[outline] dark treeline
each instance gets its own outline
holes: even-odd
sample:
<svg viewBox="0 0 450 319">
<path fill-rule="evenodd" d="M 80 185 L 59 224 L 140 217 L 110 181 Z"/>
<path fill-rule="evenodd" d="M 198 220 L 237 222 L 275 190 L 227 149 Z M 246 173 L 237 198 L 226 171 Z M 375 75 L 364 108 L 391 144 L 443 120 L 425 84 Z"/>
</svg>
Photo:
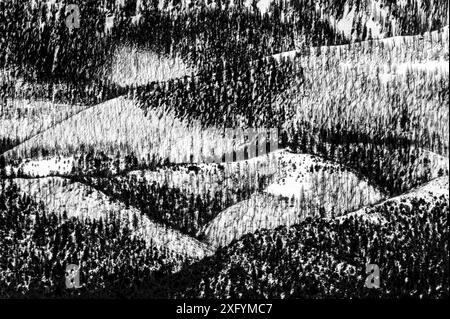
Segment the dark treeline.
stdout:
<svg viewBox="0 0 450 319">
<path fill-rule="evenodd" d="M 449 2 L 444 0 L 425 0 L 421 1 L 415 0 L 407 0 L 404 5 L 400 4 L 399 1 L 391 0 L 385 0 L 381 2 L 390 9 L 390 15 L 385 19 L 387 24 L 391 16 L 396 18 L 401 28 L 398 33 L 406 35 L 421 34 L 428 30 L 438 30 L 449 23 L 448 18 Z"/>
<path fill-rule="evenodd" d="M 290 228 L 280 227 L 274 230 L 262 230 L 245 236 L 218 251 L 213 255 L 193 264 L 182 257 L 150 247 L 132 235 L 133 226 L 112 216 L 95 221 L 69 218 L 63 213 L 49 213 L 25 195 L 21 195 L 14 184 L 10 183 L 1 195 L 0 208 L 1 274 L 0 281 L 2 297 L 139 297 L 263 298 L 345 298 L 380 297 L 447 298 L 449 293 L 448 214 L 448 196 L 435 197 L 432 202 L 416 196 L 404 202 L 392 201 L 370 209 L 367 215 L 376 217 L 374 222 L 359 216 L 342 220 L 315 218 L 309 218 Z M 74 263 L 82 266 L 81 288 L 76 290 L 65 289 L 65 266 Z M 380 289 L 365 289 L 366 263 L 380 266 Z M 184 264 L 181 272 L 172 272 Z"/>
<path fill-rule="evenodd" d="M 159 249 L 148 244 L 142 239 L 133 235 L 134 225 L 128 223 L 113 214 L 107 214 L 104 218 L 97 220 L 90 219 L 68 218 L 65 212 L 50 212 L 26 195 L 22 195 L 14 183 L 1 180 L 3 191 L 0 195 L 0 287 L 0 297 L 5 298 L 27 298 L 74 297 L 86 295 L 93 297 L 141 297 L 140 287 L 150 285 L 158 294 L 158 289 L 166 289 L 162 286 L 158 287 L 157 279 L 165 277 L 183 264 L 191 262 L 186 258 L 164 249 Z M 82 287 L 76 290 L 67 289 L 65 285 L 65 269 L 70 264 L 80 265 L 82 270 L 80 280 Z"/>
<path fill-rule="evenodd" d="M 300 66 L 287 59 L 278 64 L 272 56 L 267 59 L 256 60 L 246 65 L 228 64 L 218 65 L 209 72 L 204 74 L 161 82 L 155 82 L 139 88 L 136 92 L 141 106 L 144 110 L 160 108 L 175 112 L 175 115 L 181 118 L 190 117 L 200 120 L 204 126 L 216 126 L 226 128 L 281 128 L 281 124 L 286 121 L 285 107 L 275 108 L 274 105 L 279 94 L 289 88 L 294 80 L 293 75 L 297 75 L 297 81 L 301 82 L 302 71 Z"/>
<path fill-rule="evenodd" d="M 299 38 L 304 37 L 303 41 L 312 45 L 332 44 L 345 43 L 345 39 L 333 30 L 328 21 L 320 19 L 312 1 L 295 12 L 280 4 L 274 1 L 269 12 L 263 15 L 252 7 L 248 8 L 240 5 L 229 7 L 227 1 L 218 1 L 218 5 L 213 9 L 207 6 L 199 6 L 194 9 L 186 10 L 176 10 L 169 13 L 155 10 L 144 2 L 143 7 L 140 11 L 142 16 L 140 23 L 135 25 L 131 24 L 131 16 L 125 17 L 122 11 L 119 15 L 120 22 L 114 34 L 118 42 L 129 42 L 143 46 L 161 54 L 169 55 L 177 52 L 185 61 L 194 66 L 201 72 L 205 69 L 220 63 L 225 60 L 229 63 L 238 64 L 265 57 L 274 54 L 295 49 L 299 44 Z M 151 29 L 151 34 L 144 31 Z"/>
<path fill-rule="evenodd" d="M 393 196 L 398 195 L 431 180 L 437 174 L 433 174 L 434 167 L 432 167 L 433 156 L 429 157 L 424 155 L 424 151 L 408 141 L 398 142 L 387 144 L 376 144 L 364 142 L 345 142 L 337 144 L 331 143 L 326 146 L 320 143 L 316 143 L 314 138 L 307 138 L 311 135 L 307 133 L 300 137 L 302 141 L 294 140 L 293 146 L 297 152 L 306 152 L 320 156 L 326 159 L 332 160 L 355 170 L 378 186 L 387 194 Z M 440 168 L 437 173 L 438 176 L 448 175 L 448 169 Z"/>
<path fill-rule="evenodd" d="M 1 154 L 11 149 L 20 143 L 20 140 L 18 139 L 14 139 L 7 137 L 4 137 L 0 138 L 0 154 Z M 0 169 L 2 169 L 5 167 L 6 163 L 4 156 L 0 155 Z"/>
<path fill-rule="evenodd" d="M 188 267 L 171 277 L 169 281 L 175 283 L 172 297 L 195 298 L 361 298 L 398 298 L 402 297 L 425 298 L 447 298 L 449 294 L 448 214 L 448 197 L 440 196 L 431 203 L 421 198 L 414 198 L 407 202 L 390 202 L 369 210 L 369 217 L 373 214 L 386 221 L 381 223 L 368 221 L 361 217 L 351 217 L 342 221 L 310 218 L 290 228 L 283 227 L 273 230 L 262 230 L 245 236 L 226 247 L 217 251 L 215 255 Z M 365 287 L 367 263 L 380 266 L 380 289 L 369 289 Z"/>
<path fill-rule="evenodd" d="M 256 61 L 240 68 L 235 65 L 219 67 L 207 74 L 162 82 L 156 82 L 137 89 L 137 96 L 144 110 L 160 108 L 173 111 L 180 118 L 191 116 L 200 120 L 203 125 L 208 126 L 243 128 L 256 127 L 275 127 L 279 129 L 279 148 L 289 147 L 296 152 L 313 153 L 356 169 L 374 181 L 388 193 L 399 194 L 430 179 L 430 168 L 427 161 L 432 162 L 424 155 L 427 150 L 443 155 L 448 154 L 448 130 L 439 118 L 431 125 L 422 126 L 424 118 L 429 121 L 425 108 L 431 108 L 440 114 L 448 114 L 444 107 L 448 102 L 448 82 L 445 75 L 438 77 L 418 71 L 410 71 L 405 78 L 399 78 L 386 83 L 381 82 L 380 69 L 374 69 L 372 74 L 353 69 L 336 71 L 340 58 L 352 59 L 357 51 L 371 55 L 377 50 L 379 56 L 390 62 L 392 58 L 392 50 L 386 45 L 369 43 L 364 46 L 341 47 L 333 51 L 318 50 L 317 55 L 302 56 L 295 54 L 290 58 L 281 58 L 278 63 L 273 57 Z M 408 46 L 408 53 L 427 42 L 414 41 Z M 351 114 L 356 101 L 357 112 L 363 113 L 356 117 Z M 411 105 L 413 96 L 421 107 L 416 108 Z M 355 89 L 348 93 L 348 84 Z M 327 56 L 326 63 L 322 62 L 322 56 Z M 327 94 L 321 94 L 325 87 Z"/>
<path fill-rule="evenodd" d="M 261 58 L 268 55 L 294 49 L 294 34 L 301 32 L 306 36 L 313 34 L 311 41 L 317 45 L 323 43 L 326 38 L 337 38 L 336 42 L 342 41 L 334 33 L 326 22 L 320 21 L 312 7 L 302 13 L 300 18 L 296 17 L 296 22 L 281 22 L 280 10 L 274 9 L 271 15 L 262 16 L 243 7 L 210 9 L 202 6 L 199 10 L 174 13 L 159 9 L 144 0 L 139 23 L 132 24 L 133 11 L 128 0 L 127 6 L 108 9 L 102 6 L 100 1 L 70 1 L 80 7 L 80 28 L 70 30 L 66 25 L 65 6 L 48 5 L 44 0 L 34 7 L 28 2 L 9 0 L 1 3 L 0 27 L 3 32 L 0 61 L 0 67 L 11 67 L 27 79 L 54 80 L 58 79 L 75 83 L 83 81 L 88 83 L 101 77 L 110 60 L 111 53 L 118 44 L 128 43 L 139 44 L 159 54 L 168 56 L 179 55 L 187 62 L 201 69 L 221 62 L 225 60 L 234 63 Z M 107 13 L 114 15 L 114 26 L 109 32 L 105 26 Z"/>
<path fill-rule="evenodd" d="M 216 5 L 199 2 L 188 8 L 182 8 L 181 4 L 173 3 L 174 10 L 167 10 L 168 1 L 161 10 L 154 1 L 141 1 L 141 7 L 136 9 L 136 0 L 125 2 L 125 6 L 118 6 L 116 1 L 78 0 L 69 2 L 80 6 L 80 28 L 69 31 L 66 25 L 65 0 L 61 6 L 51 5 L 44 1 L 37 1 L 37 6 L 32 6 L 29 1 L 10 0 L 0 3 L 0 29 L 2 33 L 0 45 L 0 67 L 15 67 L 19 73 L 29 79 L 61 79 L 69 82 L 90 81 L 102 77 L 104 68 L 110 61 L 110 54 L 118 43 L 134 43 L 150 49 L 159 54 L 171 56 L 178 54 L 188 63 L 202 69 L 226 60 L 231 63 L 239 63 L 302 47 L 349 43 L 327 17 L 331 17 L 336 21 L 342 18 L 346 2 L 353 8 L 363 11 L 371 5 L 369 1 L 322 1 L 318 10 L 316 1 L 307 0 L 289 1 L 273 1 L 268 12 L 262 16 L 254 4 L 248 8 L 239 3 L 231 8 L 225 0 L 213 1 Z M 396 35 L 422 34 L 427 31 L 436 30 L 448 23 L 447 18 L 448 2 L 440 0 L 422 1 L 422 7 L 415 1 L 408 1 L 404 7 L 387 0 L 381 3 L 389 6 L 389 17 L 376 17 L 387 37 L 392 35 L 391 19 L 397 19 Z M 360 14 L 353 22 L 354 40 L 365 40 L 370 38 Z M 114 26 L 109 30 L 105 27 L 107 15 L 114 16 Z M 131 22 L 136 13 L 141 14 L 138 22 Z"/>
<path fill-rule="evenodd" d="M 76 83 L 62 82 L 57 79 L 49 79 L 44 82 L 43 81 L 29 80 L 26 87 L 17 87 L 17 78 L 9 75 L 1 79 L 0 90 L 0 99 L 1 107 L 8 108 L 11 100 L 18 100 L 51 101 L 54 103 L 77 105 L 84 105 L 88 106 L 98 104 L 102 102 L 122 95 L 127 94 L 128 90 L 108 80 L 80 81 Z"/>
<path fill-rule="evenodd" d="M 103 192 L 113 198 L 138 209 L 152 220 L 165 224 L 191 236 L 201 236 L 201 229 L 227 207 L 249 198 L 254 192 L 262 190 L 269 185 L 270 176 L 260 175 L 255 171 L 247 183 L 241 183 L 239 179 L 244 177 L 234 174 L 219 183 L 213 188 L 207 183 L 204 188 L 197 188 L 194 181 L 191 190 L 183 190 L 176 186 L 171 186 L 170 177 L 163 181 L 147 180 L 145 176 L 139 177 L 135 175 L 126 175 L 109 178 L 90 177 L 88 176 L 81 178 L 74 177 L 74 180 L 78 180 L 91 186 Z M 210 172 L 196 172 L 194 179 L 207 179 L 211 184 L 218 173 L 217 169 Z M 168 167 L 165 173 L 170 176 L 172 170 L 180 170 L 182 166 L 172 168 Z"/>
<path fill-rule="evenodd" d="M 80 4 L 80 15 L 83 20 L 79 28 L 69 32 L 65 22 L 65 6 L 51 5 L 44 1 L 38 1 L 34 8 L 29 1 L 7 0 L 0 3 L 0 27 L 2 31 L 2 38 L 0 54 L 0 66 L 13 68 L 21 75 L 28 79 L 34 80 L 38 79 L 45 80 L 52 79 L 52 81 L 59 79 L 69 82 L 88 81 L 96 78 L 97 71 L 105 62 L 108 57 L 108 53 L 111 47 L 103 33 L 104 15 L 101 11 L 98 1 L 70 1 L 71 4 Z"/>
</svg>

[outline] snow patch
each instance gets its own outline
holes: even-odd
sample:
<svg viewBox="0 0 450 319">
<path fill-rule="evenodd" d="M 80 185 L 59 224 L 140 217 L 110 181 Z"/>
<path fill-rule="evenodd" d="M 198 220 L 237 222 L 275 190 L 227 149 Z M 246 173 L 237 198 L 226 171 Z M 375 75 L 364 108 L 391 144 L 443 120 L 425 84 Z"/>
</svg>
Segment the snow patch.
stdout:
<svg viewBox="0 0 450 319">
<path fill-rule="evenodd" d="M 17 166 L 8 165 L 6 168 L 6 174 L 9 176 L 21 176 L 23 175 L 31 177 L 42 177 L 54 175 L 66 175 L 70 174 L 74 166 L 74 157 L 53 157 L 55 158 L 43 159 L 38 159 L 34 160 L 26 159 L 24 162 Z"/>
</svg>

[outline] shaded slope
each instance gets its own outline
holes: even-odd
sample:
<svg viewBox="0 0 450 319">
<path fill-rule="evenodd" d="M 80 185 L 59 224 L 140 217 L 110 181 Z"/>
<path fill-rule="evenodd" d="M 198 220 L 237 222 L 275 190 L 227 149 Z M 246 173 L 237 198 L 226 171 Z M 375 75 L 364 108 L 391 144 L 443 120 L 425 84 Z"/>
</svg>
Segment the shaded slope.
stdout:
<svg viewBox="0 0 450 319">
<path fill-rule="evenodd" d="M 106 170 L 121 170 L 125 156 L 130 157 L 140 165 L 149 165 L 154 161 L 175 163 L 202 162 L 205 157 L 212 157 L 217 148 L 232 141 L 228 137 L 224 137 L 221 131 L 214 129 L 203 130 L 197 122 L 177 119 L 172 116 L 170 112 L 165 112 L 160 109 L 152 110 L 146 113 L 135 105 L 133 101 L 120 97 L 95 106 L 81 112 L 34 137 L 4 154 L 7 161 L 22 158 L 36 159 L 44 153 L 49 157 L 68 157 L 73 156 L 82 161 L 89 160 L 80 156 L 90 153 L 100 154 L 108 159 L 102 163 L 111 166 Z M 123 162 L 117 167 L 112 167 L 112 160 L 118 157 Z M 84 168 L 75 166 L 74 170 Z M 40 176 L 38 170 L 35 175 Z M 85 169 L 85 174 L 90 169 Z M 33 172 L 29 172 L 32 177 Z"/>
<path fill-rule="evenodd" d="M 65 211 L 69 217 L 75 217 L 83 219 L 103 219 L 112 214 L 122 221 L 126 224 L 131 224 L 134 235 L 146 241 L 149 246 L 154 246 L 158 248 L 166 248 L 175 253 L 193 258 L 201 258 L 211 252 L 207 246 L 192 238 L 182 234 L 165 226 L 153 222 L 147 217 L 142 215 L 140 211 L 134 208 L 127 207 L 122 203 L 113 200 L 104 194 L 88 186 L 62 178 L 43 178 L 41 179 L 15 179 L 13 180 L 18 186 L 21 192 L 33 198 L 38 202 L 43 202 L 45 208 L 49 211 L 57 214 L 61 214 Z"/>
<path fill-rule="evenodd" d="M 370 214 L 377 214 L 387 219 L 385 224 L 372 223 L 365 219 L 352 217 L 344 220 L 308 219 L 290 228 L 280 227 L 274 230 L 263 230 L 246 236 L 217 251 L 215 255 L 185 269 L 171 277 L 171 281 L 182 283 L 174 287 L 172 296 L 194 298 L 348 298 L 358 297 L 397 298 L 401 297 L 426 298 L 446 298 L 449 294 L 449 269 L 448 224 L 449 205 L 448 188 L 448 177 L 437 183 L 445 187 L 423 197 L 434 182 L 410 194 L 409 198 L 402 201 L 389 201 L 371 209 Z M 369 289 L 365 288 L 366 264 L 376 264 L 380 267 L 381 281 L 381 289 Z"/>
</svg>

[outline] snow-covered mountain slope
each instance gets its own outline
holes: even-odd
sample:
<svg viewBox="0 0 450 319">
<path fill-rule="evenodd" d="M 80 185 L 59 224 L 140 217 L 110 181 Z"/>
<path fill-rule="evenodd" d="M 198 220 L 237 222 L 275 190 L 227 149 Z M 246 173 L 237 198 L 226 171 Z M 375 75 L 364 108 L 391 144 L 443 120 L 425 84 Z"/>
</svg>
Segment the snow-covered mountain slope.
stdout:
<svg viewBox="0 0 450 319">
<path fill-rule="evenodd" d="M 323 160 L 319 157 L 308 154 L 296 154 L 288 152 L 283 152 L 278 160 L 277 173 L 272 183 L 267 187 L 266 192 L 273 195 L 303 200 L 310 196 L 315 197 L 329 197 L 323 200 L 325 205 L 325 212 L 330 212 L 333 210 L 336 215 L 352 209 L 352 202 L 356 205 L 364 205 L 368 203 L 373 203 L 378 201 L 383 197 L 382 193 L 368 182 L 347 169 L 338 164 Z M 349 197 L 347 198 L 338 199 L 339 195 L 344 195 Z"/>
<path fill-rule="evenodd" d="M 423 65 L 427 65 L 431 72 L 436 69 L 448 73 L 448 68 L 445 64 L 449 57 L 449 25 L 437 30 L 427 32 L 422 35 L 400 36 L 396 36 L 380 39 L 362 41 L 348 45 L 336 45 L 305 48 L 304 50 L 295 50 L 279 53 L 272 56 L 277 62 L 283 59 L 292 59 L 296 56 L 303 64 L 308 62 L 313 66 L 323 67 L 323 62 L 327 62 L 328 65 L 332 66 L 336 65 L 344 68 L 359 68 L 363 66 L 367 67 L 373 72 L 378 68 L 384 69 L 387 68 L 402 74 L 405 66 L 411 67 L 424 68 Z"/>
<path fill-rule="evenodd" d="M 380 223 L 384 223 L 385 219 L 377 213 L 377 207 L 389 204 L 406 205 L 410 206 L 411 200 L 422 200 L 430 203 L 438 197 L 444 196 L 448 202 L 449 198 L 449 176 L 444 176 L 435 179 L 402 195 L 391 198 L 383 202 L 370 207 L 364 207 L 348 214 L 337 218 L 342 221 L 347 218 L 354 217 L 360 217 L 371 222 Z"/>
<path fill-rule="evenodd" d="M 425 69 L 429 71 L 430 77 L 417 74 L 418 81 L 425 87 L 429 80 L 435 78 L 433 84 L 440 79 L 444 81 L 449 78 L 444 66 L 446 53 L 448 57 L 448 27 L 443 29 L 440 35 L 436 31 L 425 37 L 398 37 L 373 42 L 373 48 L 369 51 L 370 43 L 366 42 L 348 47 L 322 47 L 320 56 L 301 57 L 300 63 L 310 74 L 310 78 L 317 78 L 310 87 L 301 86 L 297 89 L 301 94 L 294 94 L 293 100 L 295 105 L 302 105 L 291 119 L 293 123 L 311 117 L 322 126 L 338 125 L 369 135 L 382 131 L 397 132 L 400 136 L 415 139 L 431 134 L 437 134 L 445 148 L 443 154 L 448 151 L 448 108 L 443 107 L 439 100 L 429 98 L 429 94 L 405 94 L 405 101 L 420 100 L 419 108 L 408 110 L 408 115 L 412 120 L 410 127 L 419 120 L 426 125 L 416 127 L 424 127 L 433 132 L 422 130 L 412 134 L 399 125 L 398 117 L 402 114 L 390 107 L 389 100 L 382 97 L 390 91 L 383 83 L 383 79 L 389 79 L 390 85 L 405 86 L 405 79 L 398 75 L 411 73 L 405 71 Z M 73 171 L 58 160 L 58 156 L 71 157 L 81 149 L 92 149 L 105 152 L 111 157 L 116 156 L 118 151 L 123 155 L 133 153 L 140 161 L 154 155 L 163 159 L 167 158 L 171 163 L 200 162 L 213 151 L 219 153 L 224 144 L 228 148 L 232 140 L 221 137 L 221 132 L 213 129 L 203 130 L 196 121 L 180 120 L 169 114 L 158 111 L 150 111 L 147 117 L 131 100 L 120 98 L 96 106 L 77 115 L 49 130 L 35 137 L 6 154 L 7 159 L 27 158 L 34 159 L 40 157 L 32 150 L 37 148 L 49 151 L 45 159 L 57 163 L 53 166 L 65 167 L 56 171 L 61 175 Z M 47 176 L 50 171 L 56 172 L 53 168 L 43 168 L 41 164 L 25 164 L 28 166 L 22 170 L 28 176 Z M 341 107 L 330 107 L 330 97 L 333 101 L 338 96 L 347 96 L 348 91 L 351 96 L 350 102 L 340 100 Z M 362 87 L 359 72 L 369 77 L 370 83 L 376 90 L 368 90 L 369 85 Z M 416 58 L 414 63 L 407 63 L 412 57 L 413 47 L 420 49 L 421 54 L 413 54 Z M 276 58 L 292 56 L 289 52 Z M 393 55 L 387 54 L 394 48 L 397 53 Z M 330 91 L 327 95 L 320 94 L 323 90 Z M 442 37 L 443 41 L 437 41 L 435 37 Z M 376 94 L 381 94 L 380 98 L 373 98 Z M 374 72 L 381 69 L 377 77 Z M 392 123 L 397 123 L 394 128 Z"/>
<path fill-rule="evenodd" d="M 130 178 L 135 179 L 140 182 L 143 181 L 160 185 L 165 185 L 170 188 L 177 188 L 186 192 L 193 192 L 197 194 L 203 194 L 207 192 L 224 191 L 228 188 L 236 189 L 246 187 L 258 187 L 259 180 L 263 177 L 269 181 L 277 172 L 277 159 L 284 154 L 284 150 L 278 150 L 264 155 L 241 161 L 217 163 L 206 163 L 157 168 L 156 170 L 132 171 L 126 175 Z"/>
<path fill-rule="evenodd" d="M 81 111 L 88 107 L 79 105 L 58 104 L 50 101 L 34 101 L 23 99 L 6 99 L 3 104 L 0 101 L 0 138 L 7 138 L 21 142 L 35 135 Z"/>
<path fill-rule="evenodd" d="M 349 0 L 342 2 L 329 1 L 321 2 L 316 2 L 316 10 L 321 16 L 321 18 L 327 20 L 337 33 L 341 33 L 349 40 L 381 39 L 387 36 L 396 36 L 411 32 L 411 30 L 433 30 L 437 21 L 441 24 L 448 24 L 448 14 L 445 13 L 449 6 L 445 2 L 427 1 L 418 0 L 408 1 L 372 0 L 355 1 Z M 410 24 L 417 24 L 413 26 Z"/>
<path fill-rule="evenodd" d="M 147 115 L 131 100 L 120 97 L 92 107 L 81 112 L 37 135 L 4 154 L 6 160 L 23 159 L 36 159 L 41 155 L 32 153 L 37 148 L 50 154 L 46 157 L 69 157 L 81 152 L 91 150 L 115 157 L 119 154 L 121 158 L 131 154 L 136 157 L 138 161 L 146 161 L 153 156 L 161 160 L 167 160 L 172 163 L 204 162 L 205 158 L 214 157 L 214 154 L 221 154 L 221 150 L 228 149 L 234 140 L 222 135 L 221 131 L 214 129 L 202 129 L 201 125 L 195 121 L 181 120 L 164 111 L 158 110 L 150 110 Z M 35 176 L 42 176 L 38 171 Z"/>
<path fill-rule="evenodd" d="M 295 154 L 281 149 L 269 154 L 243 161 L 216 164 L 184 165 L 157 169 L 153 171 L 133 171 L 124 176 L 117 176 L 109 180 L 116 186 L 112 187 L 107 181 L 96 181 L 97 187 L 107 187 L 109 195 L 123 197 L 132 190 L 133 198 L 146 198 L 150 189 L 156 194 L 163 190 L 174 189 L 180 200 L 172 200 L 165 204 L 164 209 L 173 204 L 174 210 L 187 209 L 196 210 L 195 202 L 189 201 L 200 196 L 205 209 L 202 213 L 209 217 L 202 222 L 211 223 L 209 219 L 222 215 L 231 218 L 228 214 L 234 214 L 236 210 L 244 214 L 251 207 L 255 206 L 256 199 L 275 203 L 257 209 L 263 215 L 271 215 L 283 201 L 294 207 L 297 213 L 301 211 L 306 215 L 324 214 L 337 216 L 364 206 L 376 203 L 385 198 L 385 194 L 365 178 L 358 172 L 349 170 L 338 164 L 324 160 L 319 157 L 307 154 Z M 436 178 L 440 174 L 448 172 L 448 158 L 435 154 L 431 156 L 428 151 L 423 151 L 423 156 L 417 160 L 424 163 L 430 173 L 429 178 Z M 295 210 L 281 217 L 295 220 Z M 150 196 L 151 206 L 156 204 Z M 145 206 L 145 201 L 138 203 Z M 199 225 L 203 230 L 207 227 Z"/>
<path fill-rule="evenodd" d="M 135 235 L 145 239 L 147 243 L 155 246 L 159 248 L 166 248 L 178 254 L 195 258 L 202 258 L 211 253 L 211 250 L 204 244 L 191 237 L 185 235 L 166 226 L 154 222 L 141 214 L 139 210 L 132 208 L 128 208 L 122 203 L 113 200 L 104 194 L 86 185 L 63 178 L 53 178 L 29 179 L 14 179 L 14 181 L 19 187 L 21 191 L 32 197 L 37 201 L 42 202 L 46 210 L 62 214 L 65 210 L 68 217 L 85 218 L 91 218 L 95 219 L 106 218 L 108 214 L 112 214 L 119 215 L 122 221 L 130 226 L 134 231 Z"/>
<path fill-rule="evenodd" d="M 440 32 L 435 32 L 428 36 L 402 37 L 376 41 L 372 45 L 368 42 L 338 47 L 322 47 L 317 55 L 307 55 L 297 54 L 298 63 L 303 67 L 304 81 L 295 86 L 280 99 L 280 107 L 292 104 L 289 111 L 295 113 L 285 125 L 289 127 L 303 122 L 312 123 L 319 130 L 327 127 L 376 140 L 386 140 L 388 136 L 407 140 L 416 145 L 447 156 L 449 148 L 449 128 L 447 124 L 449 119 L 448 96 L 445 92 L 448 88 L 448 40 L 449 36 L 448 27 Z M 296 54 L 285 53 L 284 57 L 292 57 Z M 430 144 L 430 136 L 438 143 Z"/>
<path fill-rule="evenodd" d="M 215 247 L 226 246 L 234 240 L 240 238 L 243 234 L 252 233 L 259 229 L 271 229 L 281 225 L 291 225 L 300 220 L 297 212 L 295 208 L 290 206 L 289 201 L 284 201 L 271 195 L 262 193 L 258 193 L 253 195 L 250 199 L 240 202 L 224 210 L 209 223 L 205 228 L 203 232 L 206 241 Z"/>
<path fill-rule="evenodd" d="M 306 154 L 294 154 L 283 151 L 275 153 L 277 157 L 275 161 L 277 169 L 273 182 L 262 192 L 258 192 L 252 195 L 250 199 L 238 203 L 224 210 L 205 227 L 203 232 L 207 241 L 216 247 L 225 245 L 247 233 L 252 233 L 261 228 L 273 229 L 281 225 L 293 225 L 308 216 L 320 216 L 340 215 L 364 206 L 377 203 L 384 198 L 383 194 L 367 181 L 359 177 L 352 172 L 332 163 L 324 161 L 317 157 Z"/>
</svg>

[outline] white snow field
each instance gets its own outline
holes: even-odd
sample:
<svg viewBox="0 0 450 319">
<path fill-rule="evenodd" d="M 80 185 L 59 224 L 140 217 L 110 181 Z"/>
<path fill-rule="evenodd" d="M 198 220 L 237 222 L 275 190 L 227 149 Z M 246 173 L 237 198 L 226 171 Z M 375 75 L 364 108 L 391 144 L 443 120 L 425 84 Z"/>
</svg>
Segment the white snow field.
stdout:
<svg viewBox="0 0 450 319">
<path fill-rule="evenodd" d="M 14 140 L 23 141 L 37 134 L 58 123 L 63 121 L 86 108 L 86 106 L 53 103 L 52 101 L 42 101 L 38 100 L 34 101 L 25 99 L 7 99 L 5 105 L 0 104 L 0 138 L 9 138 Z"/>
<path fill-rule="evenodd" d="M 64 178 L 50 177 L 48 178 L 26 179 L 17 178 L 12 180 L 19 186 L 21 192 L 25 193 L 39 202 L 43 202 L 45 208 L 49 211 L 62 214 L 65 210 L 68 217 L 95 219 L 106 218 L 108 214 L 113 214 L 120 217 L 122 221 L 134 229 L 134 235 L 144 239 L 148 245 L 153 245 L 159 248 L 166 248 L 181 255 L 194 258 L 202 258 L 212 252 L 207 245 L 189 236 L 183 234 L 166 226 L 151 221 L 138 210 L 133 208 L 128 208 L 121 202 L 114 201 L 103 193 L 81 183 L 73 182 Z M 138 220 L 136 228 L 133 224 L 134 219 Z"/>
<path fill-rule="evenodd" d="M 38 177 L 43 177 L 59 175 L 67 175 L 71 173 L 75 165 L 73 156 L 63 157 L 54 157 L 38 159 L 34 160 L 26 159 L 17 166 L 13 165 L 7 165 L 5 170 L 6 176 L 15 176 Z"/>
</svg>

